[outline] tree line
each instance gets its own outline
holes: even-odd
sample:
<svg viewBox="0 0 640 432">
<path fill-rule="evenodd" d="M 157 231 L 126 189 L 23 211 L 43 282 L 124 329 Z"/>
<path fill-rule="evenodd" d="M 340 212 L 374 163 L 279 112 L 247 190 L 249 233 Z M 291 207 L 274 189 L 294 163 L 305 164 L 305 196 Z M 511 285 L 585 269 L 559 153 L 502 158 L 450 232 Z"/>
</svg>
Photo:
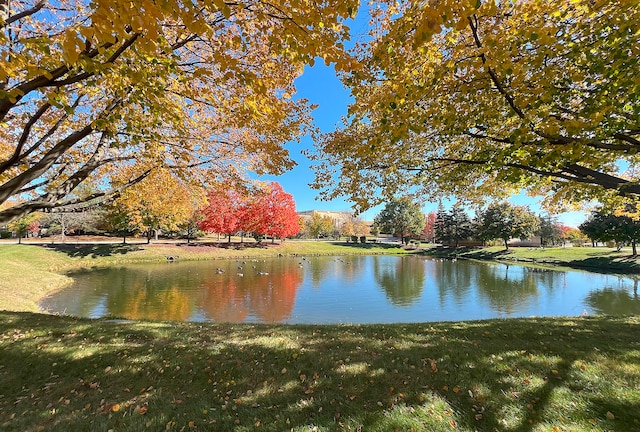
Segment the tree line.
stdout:
<svg viewBox="0 0 640 432">
<path fill-rule="evenodd" d="M 149 242 L 161 232 L 165 235 L 186 237 L 187 241 L 208 232 L 229 236 L 239 234 L 261 241 L 266 237 L 283 239 L 297 234 L 301 227 L 293 196 L 285 192 L 279 183 L 254 183 L 250 186 L 218 188 L 199 194 L 176 181 L 170 175 L 164 183 L 156 179 L 145 179 L 112 202 L 91 210 L 73 213 L 32 213 L 15 219 L 7 225 L 4 235 L 13 233 L 20 239 L 28 234 L 37 235 L 45 228 L 48 235 L 59 234 L 63 237 L 70 232 L 115 235 L 121 236 L 124 243 L 128 237 L 143 234 Z"/>
<path fill-rule="evenodd" d="M 382 232 L 396 235 L 407 244 L 411 238 L 422 238 L 428 241 L 457 247 L 461 244 L 482 244 L 492 241 L 501 241 L 508 250 L 510 239 L 527 239 L 533 236 L 540 236 L 540 246 L 562 244 L 566 241 L 582 242 L 587 239 L 579 230 L 558 223 L 556 219 L 549 215 L 536 215 L 526 206 L 516 206 L 505 202 L 492 204 L 477 210 L 473 218 L 460 206 L 454 206 L 446 211 L 441 204 L 437 211 L 425 215 L 421 213 L 420 206 L 414 203 L 408 198 L 396 198 L 385 205 L 385 207 L 374 220 L 374 226 Z"/>
</svg>

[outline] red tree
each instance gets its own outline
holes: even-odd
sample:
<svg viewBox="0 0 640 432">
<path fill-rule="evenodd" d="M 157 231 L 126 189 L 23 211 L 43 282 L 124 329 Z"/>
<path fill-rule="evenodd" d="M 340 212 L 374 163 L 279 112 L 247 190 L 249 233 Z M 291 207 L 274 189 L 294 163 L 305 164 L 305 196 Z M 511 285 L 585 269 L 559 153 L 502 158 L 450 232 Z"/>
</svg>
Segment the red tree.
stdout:
<svg viewBox="0 0 640 432">
<path fill-rule="evenodd" d="M 434 242 L 435 234 L 435 223 L 437 216 L 437 214 L 434 210 L 425 216 L 425 225 L 421 234 L 421 237 L 430 242 Z"/>
<path fill-rule="evenodd" d="M 259 194 L 247 204 L 243 218 L 245 222 L 246 231 L 251 231 L 261 236 L 265 236 L 272 237 L 272 243 L 276 237 L 283 239 L 298 233 L 300 229 L 294 200 L 292 195 L 285 192 L 280 184 L 276 182 L 272 182 L 264 188 L 263 193 Z"/>
<path fill-rule="evenodd" d="M 208 204 L 205 208 L 201 209 L 202 221 L 198 223 L 199 228 L 205 231 L 218 233 L 227 235 L 231 243 L 231 235 L 242 229 L 242 217 L 245 205 L 245 198 L 234 190 L 230 189 L 217 188 L 210 191 L 207 195 Z"/>
</svg>

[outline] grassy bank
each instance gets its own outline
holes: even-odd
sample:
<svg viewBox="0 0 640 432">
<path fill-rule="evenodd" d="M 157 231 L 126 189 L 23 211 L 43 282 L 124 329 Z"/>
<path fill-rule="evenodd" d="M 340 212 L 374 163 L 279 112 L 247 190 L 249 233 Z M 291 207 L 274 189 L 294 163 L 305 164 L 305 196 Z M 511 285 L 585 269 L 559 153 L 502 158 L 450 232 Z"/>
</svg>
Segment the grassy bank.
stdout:
<svg viewBox="0 0 640 432">
<path fill-rule="evenodd" d="M 640 430 L 640 318 L 602 318 L 495 320 L 482 322 L 357 326 L 300 326 L 232 325 L 94 321 L 34 314 L 5 312 L 0 314 L 0 429 L 11 431 L 139 431 L 143 430 L 296 431 L 567 431 Z"/>
<path fill-rule="evenodd" d="M 38 311 L 38 301 L 47 294 L 61 288 L 72 281 L 64 274 L 69 271 L 84 268 L 100 267 L 130 263 L 166 262 L 168 257 L 181 260 L 194 260 L 248 258 L 263 258 L 284 255 L 331 255 L 401 253 L 408 252 L 394 245 L 374 244 L 355 244 L 324 242 L 288 241 L 281 244 L 231 243 L 219 243 L 170 244 L 164 243 L 152 244 L 80 244 L 10 245 L 6 244 L 0 245 L 0 310 L 25 311 Z"/>
<path fill-rule="evenodd" d="M 640 264 L 637 257 L 632 257 L 630 249 L 623 249 L 619 252 L 612 248 L 571 247 L 565 248 L 558 247 L 550 248 L 535 248 L 513 247 L 506 251 L 503 246 L 495 247 L 461 249 L 439 248 L 428 249 L 424 253 L 431 256 L 444 257 L 449 258 L 453 257 L 484 260 L 490 260 L 522 263 L 523 264 L 539 264 L 587 269 L 604 272 L 631 273 L 629 274 L 640 273 Z"/>
</svg>

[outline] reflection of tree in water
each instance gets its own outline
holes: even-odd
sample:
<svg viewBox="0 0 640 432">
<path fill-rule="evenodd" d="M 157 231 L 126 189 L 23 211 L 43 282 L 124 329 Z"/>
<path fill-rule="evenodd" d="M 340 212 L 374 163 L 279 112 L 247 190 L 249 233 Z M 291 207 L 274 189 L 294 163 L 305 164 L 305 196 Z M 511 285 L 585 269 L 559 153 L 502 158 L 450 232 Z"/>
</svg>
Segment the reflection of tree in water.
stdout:
<svg viewBox="0 0 640 432">
<path fill-rule="evenodd" d="M 338 278 L 343 280 L 350 281 L 360 278 L 366 267 L 367 259 L 372 257 L 360 256 L 343 256 L 339 257 L 316 257 L 303 259 L 299 259 L 299 264 L 309 276 L 312 282 L 312 286 L 315 288 L 319 287 L 324 279 L 328 277 Z"/>
<path fill-rule="evenodd" d="M 297 263 L 291 260 L 271 260 L 266 262 L 252 262 L 242 263 L 242 276 L 238 275 L 236 271 L 230 270 L 203 281 L 204 289 L 201 302 L 202 308 L 206 313 L 207 317 L 219 322 L 242 322 L 254 315 L 260 322 L 281 322 L 289 318 L 294 306 L 297 290 L 302 281 L 302 272 Z"/>
<path fill-rule="evenodd" d="M 480 297 L 487 299 L 491 307 L 495 310 L 509 314 L 511 314 L 526 307 L 532 300 L 538 297 L 538 283 L 545 273 L 536 271 L 521 266 L 499 265 L 485 265 L 477 267 L 477 284 Z"/>
<path fill-rule="evenodd" d="M 241 322 L 251 319 L 267 322 L 279 322 L 288 318 L 293 308 L 298 286 L 302 283 L 303 272 L 293 260 L 270 260 L 239 262 L 232 261 L 194 262 L 183 262 L 161 265 L 140 265 L 100 270 L 74 275 L 80 288 L 60 292 L 42 305 L 50 309 L 80 316 L 101 316 L 108 315 L 134 319 L 173 320 L 184 321 L 191 319 L 213 319 L 220 322 Z"/>
<path fill-rule="evenodd" d="M 156 266 L 153 270 L 146 268 L 124 268 L 117 271 L 109 272 L 102 285 L 108 289 L 107 308 L 111 315 L 133 319 L 172 320 L 183 321 L 189 318 L 194 308 L 194 302 L 188 293 L 184 291 L 184 278 L 167 267 Z"/>
<path fill-rule="evenodd" d="M 543 268 L 521 267 L 525 273 L 533 274 L 537 283 L 539 289 L 544 288 L 550 293 L 551 293 L 557 289 L 567 288 L 566 283 L 566 277 L 567 273 L 565 271 L 561 271 Z"/>
<path fill-rule="evenodd" d="M 477 266 L 465 261 L 459 261 L 441 260 L 428 263 L 433 266 L 435 275 L 434 280 L 437 286 L 440 302 L 443 305 L 447 296 L 451 296 L 456 300 L 458 304 L 466 302 L 472 286 L 472 280 L 474 276 L 474 270 Z"/>
<path fill-rule="evenodd" d="M 423 290 L 425 282 L 425 265 L 423 260 L 412 257 L 403 257 L 396 260 L 394 265 L 382 265 L 382 260 L 374 260 L 373 268 L 375 280 L 384 290 L 387 297 L 394 305 L 403 306 L 408 306 L 415 302 L 420 296 Z M 390 263 L 386 259 L 383 263 Z"/>
<path fill-rule="evenodd" d="M 640 314 L 640 299 L 638 295 L 638 281 L 634 279 L 633 292 L 623 289 L 618 289 L 607 287 L 601 290 L 590 292 L 585 299 L 586 303 L 592 308 L 595 313 L 610 315 L 628 315 L 632 314 L 636 315 Z"/>
</svg>

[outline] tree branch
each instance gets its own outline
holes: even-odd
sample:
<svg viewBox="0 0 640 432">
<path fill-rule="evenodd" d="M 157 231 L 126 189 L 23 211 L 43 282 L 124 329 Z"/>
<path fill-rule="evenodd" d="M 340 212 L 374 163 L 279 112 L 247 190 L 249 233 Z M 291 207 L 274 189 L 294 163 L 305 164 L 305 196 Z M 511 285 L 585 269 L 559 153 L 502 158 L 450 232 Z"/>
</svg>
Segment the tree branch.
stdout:
<svg viewBox="0 0 640 432">
<path fill-rule="evenodd" d="M 41 0 L 31 8 L 18 13 L 7 17 L 1 25 L 0 23 L 0 28 L 4 28 L 13 23 L 21 19 L 34 14 L 41 10 L 45 4 L 45 0 Z M 0 8 L 4 12 L 0 15 L 0 19 L 4 17 L 5 7 L 8 13 L 8 0 L 5 0 L 0 3 Z"/>
</svg>

